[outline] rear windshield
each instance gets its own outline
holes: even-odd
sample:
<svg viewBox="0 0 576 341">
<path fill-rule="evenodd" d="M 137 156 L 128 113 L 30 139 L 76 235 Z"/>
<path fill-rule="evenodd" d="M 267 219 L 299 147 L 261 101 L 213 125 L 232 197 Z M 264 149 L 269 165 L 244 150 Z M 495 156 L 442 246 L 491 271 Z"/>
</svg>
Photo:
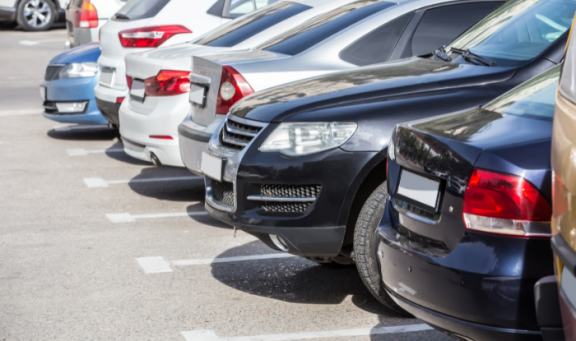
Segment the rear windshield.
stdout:
<svg viewBox="0 0 576 341">
<path fill-rule="evenodd" d="M 504 114 L 527 116 L 538 118 L 552 119 L 554 114 L 556 93 L 561 69 L 561 64 L 517 87 L 501 96 L 484 107 L 484 109 Z"/>
<path fill-rule="evenodd" d="M 171 0 L 128 0 L 128 2 L 117 12 L 113 18 L 113 20 L 138 20 L 151 18 L 157 15 Z"/>
<path fill-rule="evenodd" d="M 395 3 L 376 0 L 360 0 L 314 18 L 299 26 L 265 43 L 258 48 L 262 50 L 290 55 L 295 55 L 302 52 L 348 27 L 382 10 L 395 5 Z"/>
<path fill-rule="evenodd" d="M 194 44 L 218 47 L 231 47 L 240 43 L 269 28 L 274 25 L 305 11 L 312 7 L 292 2 L 280 2 L 244 16 L 235 20 L 221 29 L 210 35 L 202 38 Z"/>
</svg>

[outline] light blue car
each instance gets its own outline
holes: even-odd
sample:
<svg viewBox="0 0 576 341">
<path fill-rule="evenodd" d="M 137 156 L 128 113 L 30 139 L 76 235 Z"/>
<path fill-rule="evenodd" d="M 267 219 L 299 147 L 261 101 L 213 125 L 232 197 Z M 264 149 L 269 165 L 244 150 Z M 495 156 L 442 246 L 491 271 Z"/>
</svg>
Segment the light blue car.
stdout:
<svg viewBox="0 0 576 341">
<path fill-rule="evenodd" d="M 57 56 L 51 60 L 47 68 L 44 81 L 40 87 L 40 94 L 44 102 L 44 116 L 52 120 L 63 123 L 82 124 L 108 124 L 108 122 L 102 115 L 98 109 L 95 100 L 94 89 L 98 82 L 99 74 L 97 61 L 101 53 L 100 43 L 92 43 L 69 50 Z"/>
</svg>

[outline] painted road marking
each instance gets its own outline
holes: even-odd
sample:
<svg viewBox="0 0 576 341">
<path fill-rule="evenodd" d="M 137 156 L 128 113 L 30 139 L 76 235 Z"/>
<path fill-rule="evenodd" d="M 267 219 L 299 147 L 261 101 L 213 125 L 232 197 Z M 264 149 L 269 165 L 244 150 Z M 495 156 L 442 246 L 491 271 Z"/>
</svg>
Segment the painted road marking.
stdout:
<svg viewBox="0 0 576 341">
<path fill-rule="evenodd" d="M 81 156 L 86 156 L 90 154 L 111 153 L 117 153 L 124 152 L 124 149 L 108 149 L 92 150 L 88 150 L 80 148 L 76 149 L 69 149 L 66 151 L 68 155 L 72 157 Z"/>
<path fill-rule="evenodd" d="M 36 114 L 40 115 L 42 113 L 42 109 L 27 109 L 23 110 L 14 110 L 0 111 L 0 117 L 5 116 L 13 116 L 28 115 L 32 115 Z"/>
<path fill-rule="evenodd" d="M 280 253 L 276 254 L 271 254 L 248 256 L 226 257 L 221 258 L 203 259 L 199 259 L 181 260 L 171 261 L 172 264 L 176 266 L 180 266 L 201 265 L 208 264 L 223 263 L 236 262 L 258 260 L 273 259 L 286 258 L 297 257 L 297 256 L 285 253 Z"/>
<path fill-rule="evenodd" d="M 75 130 L 111 130 L 108 125 L 69 125 L 67 126 L 56 126 L 54 127 L 54 131 L 59 132 L 67 132 Z"/>
<path fill-rule="evenodd" d="M 277 334 L 253 336 L 231 337 L 219 337 L 212 331 L 205 330 L 193 331 L 186 331 L 181 333 L 187 341 L 277 341 L 298 340 L 335 337 L 358 336 L 363 336 L 400 333 L 423 331 L 432 330 L 433 328 L 425 324 L 414 324 L 416 325 L 395 326 L 374 328 L 352 329 L 331 331 L 313 332 L 305 332 L 285 334 Z"/>
<path fill-rule="evenodd" d="M 86 185 L 90 188 L 99 188 L 108 187 L 113 184 L 125 184 L 155 182 L 175 181 L 194 180 L 205 179 L 200 176 L 186 176 L 184 177 L 177 177 L 157 178 L 141 179 L 119 180 L 115 180 L 109 181 L 99 178 L 85 178 L 84 181 Z"/>
<path fill-rule="evenodd" d="M 170 213 L 152 214 L 132 215 L 129 213 L 116 213 L 106 214 L 107 218 L 113 223 L 125 223 L 134 222 L 138 219 L 153 219 L 158 218 L 181 217 L 189 217 L 194 216 L 207 215 L 208 213 L 204 211 L 199 212 L 182 212 Z"/>
<path fill-rule="evenodd" d="M 136 259 L 140 266 L 143 268 L 144 272 L 148 274 L 153 273 L 164 273 L 174 271 L 170 268 L 170 264 L 163 259 L 163 257 L 145 257 L 141 258 Z"/>
</svg>

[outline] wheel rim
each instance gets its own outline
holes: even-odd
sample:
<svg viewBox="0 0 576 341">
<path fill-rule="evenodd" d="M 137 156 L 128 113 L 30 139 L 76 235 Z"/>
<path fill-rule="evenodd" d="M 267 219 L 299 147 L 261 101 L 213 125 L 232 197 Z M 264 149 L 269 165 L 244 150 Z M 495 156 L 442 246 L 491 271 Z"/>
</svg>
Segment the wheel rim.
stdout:
<svg viewBox="0 0 576 341">
<path fill-rule="evenodd" d="M 49 5 L 46 0 L 30 0 L 25 4 L 23 13 L 25 21 L 32 27 L 39 28 L 47 25 L 51 21 L 52 13 L 51 9 Z"/>
</svg>

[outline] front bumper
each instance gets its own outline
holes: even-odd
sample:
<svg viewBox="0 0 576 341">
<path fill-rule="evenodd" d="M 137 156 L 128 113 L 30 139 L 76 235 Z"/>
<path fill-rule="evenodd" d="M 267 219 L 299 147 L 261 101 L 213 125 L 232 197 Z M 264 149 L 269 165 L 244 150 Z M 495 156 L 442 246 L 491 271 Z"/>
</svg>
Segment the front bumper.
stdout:
<svg viewBox="0 0 576 341">
<path fill-rule="evenodd" d="M 468 340 L 543 340 L 536 319 L 534 300 L 534 286 L 538 279 L 552 274 L 551 251 L 547 240 L 511 238 L 475 233 L 466 233 L 459 244 L 453 250 L 448 251 L 405 236 L 392 226 L 393 209 L 388 201 L 386 212 L 378 229 L 378 257 L 384 287 L 398 304 L 412 314 L 446 333 Z"/>
</svg>

